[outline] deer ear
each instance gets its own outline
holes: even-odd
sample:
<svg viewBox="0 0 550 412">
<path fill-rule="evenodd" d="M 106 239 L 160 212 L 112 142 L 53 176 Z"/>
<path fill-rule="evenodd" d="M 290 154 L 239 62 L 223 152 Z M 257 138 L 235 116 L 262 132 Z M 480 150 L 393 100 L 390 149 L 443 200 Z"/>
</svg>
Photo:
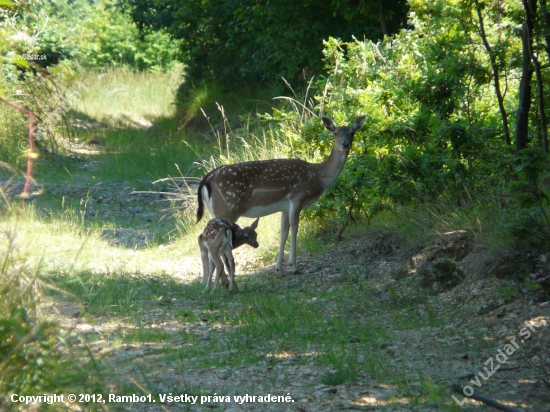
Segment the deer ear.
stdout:
<svg viewBox="0 0 550 412">
<path fill-rule="evenodd" d="M 354 123 L 352 127 L 352 129 L 355 133 L 356 132 L 363 127 L 366 117 L 367 116 L 362 116 L 358 118 L 357 118 Z"/>
<path fill-rule="evenodd" d="M 334 132 L 336 128 L 335 127 L 334 123 L 329 118 L 323 117 L 322 116 L 322 120 L 324 125 L 329 131 Z"/>
<path fill-rule="evenodd" d="M 259 218 L 257 218 L 250 227 L 251 229 L 255 230 L 257 227 L 259 222 Z"/>
</svg>

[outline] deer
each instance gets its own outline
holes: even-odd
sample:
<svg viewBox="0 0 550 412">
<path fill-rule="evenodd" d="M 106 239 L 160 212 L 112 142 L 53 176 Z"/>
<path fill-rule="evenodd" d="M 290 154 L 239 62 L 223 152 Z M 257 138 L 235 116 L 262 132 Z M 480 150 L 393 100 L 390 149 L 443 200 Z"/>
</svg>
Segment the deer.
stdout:
<svg viewBox="0 0 550 412">
<path fill-rule="evenodd" d="M 258 226 L 259 218 L 254 221 L 252 225 L 242 228 L 238 225 L 226 219 L 220 218 L 214 218 L 208 222 L 203 232 L 198 238 L 203 269 L 203 282 L 205 285 L 205 292 L 211 286 L 211 293 L 214 293 L 221 276 L 222 280 L 222 284 L 227 285 L 230 292 L 237 289 L 235 282 L 235 262 L 233 257 L 232 250 L 246 244 L 250 245 L 254 248 L 258 248 L 257 234 L 255 230 Z M 215 281 L 210 286 L 214 267 L 216 271 Z M 229 283 L 224 272 L 224 262 L 229 274 Z"/>
<path fill-rule="evenodd" d="M 199 183 L 197 194 L 198 199 L 197 222 L 204 216 L 205 207 L 213 217 L 223 218 L 235 222 L 242 216 L 252 218 L 265 216 L 281 211 L 279 252 L 275 266 L 277 276 L 284 277 L 283 268 L 284 250 L 290 228 L 290 249 L 289 260 L 291 273 L 299 273 L 296 263 L 296 240 L 299 224 L 300 213 L 315 203 L 329 186 L 333 184 L 339 176 L 350 152 L 355 133 L 361 129 L 365 121 L 365 115 L 356 119 L 353 125 L 336 127 L 331 119 L 322 116 L 323 125 L 333 134 L 334 142 L 330 155 L 322 163 L 309 163 L 300 159 L 276 159 L 223 165 L 207 173 Z"/>
</svg>

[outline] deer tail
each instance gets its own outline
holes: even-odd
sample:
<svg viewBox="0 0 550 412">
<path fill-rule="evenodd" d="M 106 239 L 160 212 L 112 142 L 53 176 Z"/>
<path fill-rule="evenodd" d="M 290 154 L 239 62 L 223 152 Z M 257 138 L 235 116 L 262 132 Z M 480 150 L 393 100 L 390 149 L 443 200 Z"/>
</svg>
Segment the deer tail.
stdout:
<svg viewBox="0 0 550 412">
<path fill-rule="evenodd" d="M 204 214 L 204 205 L 202 193 L 203 189 L 203 187 L 206 187 L 209 197 L 211 192 L 211 188 L 208 182 L 206 182 L 204 178 L 200 183 L 198 189 L 197 197 L 198 199 L 197 222 L 198 223 L 202 218 Z"/>
</svg>

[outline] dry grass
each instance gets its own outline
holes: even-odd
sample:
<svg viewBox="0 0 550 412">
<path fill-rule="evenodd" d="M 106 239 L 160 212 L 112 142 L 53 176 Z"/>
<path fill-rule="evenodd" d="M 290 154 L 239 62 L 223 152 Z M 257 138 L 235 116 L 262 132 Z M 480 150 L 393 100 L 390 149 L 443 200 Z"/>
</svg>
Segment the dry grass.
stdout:
<svg viewBox="0 0 550 412">
<path fill-rule="evenodd" d="M 174 99 L 177 88 L 182 81 L 183 69 L 180 67 L 169 72 L 163 73 L 140 72 L 125 68 L 109 69 L 103 72 L 92 71 L 83 75 L 79 84 L 79 89 L 83 99 L 75 98 L 73 102 L 75 110 L 99 121 L 109 121 L 113 119 L 138 125 L 141 123 L 146 126 L 150 121 L 160 117 L 171 117 L 175 112 Z M 80 97 L 77 92 L 74 97 Z"/>
</svg>

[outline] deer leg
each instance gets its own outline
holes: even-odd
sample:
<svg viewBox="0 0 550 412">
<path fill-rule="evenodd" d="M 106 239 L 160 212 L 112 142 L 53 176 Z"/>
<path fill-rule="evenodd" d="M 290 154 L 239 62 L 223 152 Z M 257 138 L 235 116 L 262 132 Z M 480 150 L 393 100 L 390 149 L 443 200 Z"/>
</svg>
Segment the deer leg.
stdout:
<svg viewBox="0 0 550 412">
<path fill-rule="evenodd" d="M 202 282 L 205 284 L 209 283 L 208 281 L 208 277 L 210 273 L 209 271 L 210 267 L 209 262 L 209 253 L 207 247 L 202 243 L 200 236 L 199 238 L 199 244 L 201 253 L 201 257 L 203 272 Z"/>
<path fill-rule="evenodd" d="M 214 271 L 215 267 L 215 264 L 212 258 L 212 254 L 211 253 L 209 258 L 208 265 L 208 271 L 205 277 L 206 281 L 205 282 L 205 287 L 204 291 L 208 290 L 211 286 L 212 280 L 212 275 Z"/>
<path fill-rule="evenodd" d="M 225 266 L 228 272 L 230 272 L 230 268 L 227 256 L 225 254 L 221 257 L 224 259 Z M 229 289 L 229 282 L 227 278 L 224 273 L 222 276 L 222 281 L 225 283 L 223 283 L 226 289 Z M 238 291 L 238 287 L 235 281 L 234 284 L 234 291 L 236 292 Z M 233 261 L 233 266 L 234 264 L 234 259 Z"/>
<path fill-rule="evenodd" d="M 224 255 L 227 266 L 228 264 L 229 280 L 229 292 L 236 290 L 235 277 L 235 264 L 233 256 L 231 250 L 227 250 Z"/>
<path fill-rule="evenodd" d="M 221 277 L 222 285 L 227 289 L 229 288 L 230 284 L 225 272 L 223 272 Z M 223 260 L 225 265 L 225 268 L 229 274 L 230 271 L 230 268 L 227 257 L 224 252 L 221 257 L 222 257 Z"/>
<path fill-rule="evenodd" d="M 217 255 L 211 255 L 211 259 L 213 260 L 216 270 L 216 276 L 214 281 L 211 287 L 211 293 L 214 293 L 224 269 L 224 265 L 220 255 L 216 254 Z"/>
<path fill-rule="evenodd" d="M 278 257 L 275 268 L 278 276 L 284 276 L 283 265 L 284 250 L 285 246 L 288 236 L 290 225 L 289 216 L 287 212 L 282 212 L 281 216 L 280 235 L 280 244 Z"/>
<path fill-rule="evenodd" d="M 298 268 L 296 262 L 296 245 L 297 235 L 299 223 L 299 217 L 301 209 L 298 207 L 291 205 L 289 212 L 290 236 L 291 234 L 290 243 L 290 248 L 289 261 L 291 268 L 291 273 L 299 273 Z"/>
</svg>

